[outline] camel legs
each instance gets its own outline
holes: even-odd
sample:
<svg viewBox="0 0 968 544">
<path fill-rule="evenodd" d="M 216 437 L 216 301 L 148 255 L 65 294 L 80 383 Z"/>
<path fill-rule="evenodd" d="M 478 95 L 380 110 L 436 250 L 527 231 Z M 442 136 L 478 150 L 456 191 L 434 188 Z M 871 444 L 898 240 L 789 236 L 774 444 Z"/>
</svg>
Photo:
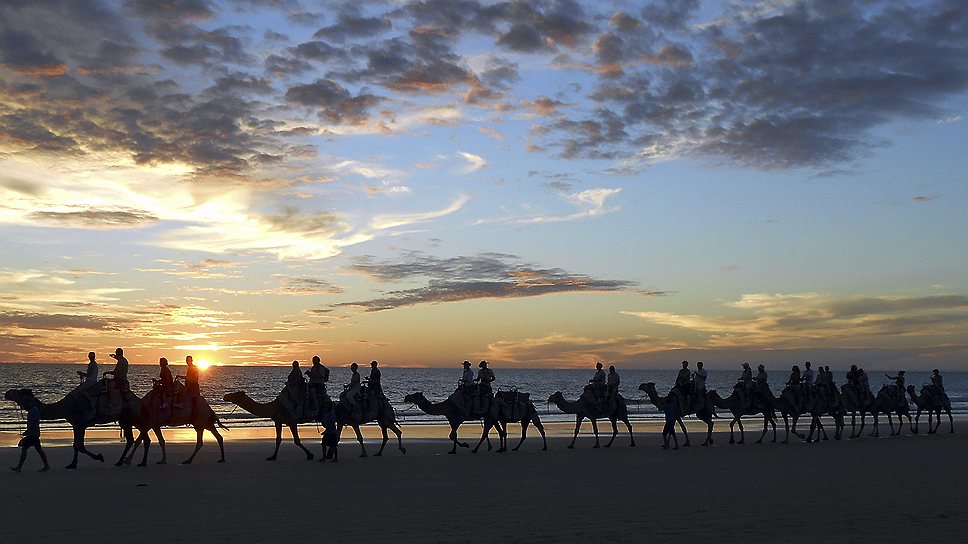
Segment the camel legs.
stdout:
<svg viewBox="0 0 968 544">
<path fill-rule="evenodd" d="M 530 418 L 523 418 L 521 424 L 521 436 L 519 441 L 512 451 L 518 451 L 518 450 L 525 440 L 527 436 L 527 431 L 530 424 Z"/>
<path fill-rule="evenodd" d="M 702 446 L 707 446 L 713 442 L 713 429 L 714 425 L 711 418 L 707 422 L 707 434 L 706 439 Z"/>
<path fill-rule="evenodd" d="M 452 450 L 447 453 L 452 454 L 456 454 L 457 447 L 465 448 L 469 447 L 467 443 L 460 442 L 458 438 L 458 430 L 461 422 L 453 421 L 449 424 L 451 424 L 451 432 L 449 436 L 453 443 Z"/>
<path fill-rule="evenodd" d="M 581 425 L 584 418 L 580 415 L 576 415 L 576 425 L 573 438 L 571 442 L 567 447 L 569 449 L 573 449 L 578 435 L 580 430 Z M 596 440 L 597 438 L 597 432 L 596 434 Z"/>
<path fill-rule="evenodd" d="M 125 445 L 121 455 L 114 465 L 116 467 L 123 465 L 125 458 L 135 441 L 133 434 L 133 428 L 129 426 L 123 426 L 120 428 L 125 439 Z"/>
<path fill-rule="evenodd" d="M 195 427 L 196 435 L 196 442 L 194 450 L 188 459 L 184 460 L 181 464 L 190 464 L 203 446 L 203 435 L 204 429 L 199 427 Z"/>
<path fill-rule="evenodd" d="M 617 419 L 611 419 L 612 430 L 612 434 L 610 440 L 605 445 L 606 448 L 609 448 L 612 444 L 618 433 L 617 426 Z"/>
<path fill-rule="evenodd" d="M 156 463 L 162 465 L 167 464 L 167 455 L 166 442 L 162 432 L 160 426 L 153 429 L 158 442 L 162 453 L 162 458 Z M 147 461 L 146 457 L 143 462 Z M 147 439 L 147 432 L 146 434 L 146 441 Z"/>
<path fill-rule="evenodd" d="M 360 457 L 367 458 L 367 453 L 365 448 L 364 441 L 361 430 L 359 425 L 351 425 L 352 430 L 353 429 L 356 436 L 357 440 L 360 445 L 361 449 L 361 453 Z"/>
<path fill-rule="evenodd" d="M 729 444 L 743 444 L 745 439 L 745 434 L 743 425 L 740 415 L 734 415 L 733 419 L 730 423 L 730 437 Z M 738 424 L 740 430 L 741 436 L 740 440 L 737 442 L 734 438 L 734 426 Z"/>
<path fill-rule="evenodd" d="M 684 443 L 681 447 L 689 447 L 690 443 L 687 431 L 685 426 L 681 417 L 677 417 L 677 421 L 682 432 L 684 439 Z"/>
<path fill-rule="evenodd" d="M 312 453 L 304 446 L 302 444 L 298 432 L 298 426 L 296 423 L 288 424 L 293 440 L 294 444 L 298 446 L 306 455 L 306 460 L 312 460 L 314 457 Z"/>
<path fill-rule="evenodd" d="M 223 438 L 217 429 L 216 425 L 212 424 L 208 429 L 214 436 L 219 447 L 220 453 L 220 459 L 216 462 L 220 463 L 224 463 L 225 461 L 224 447 Z M 158 434 L 159 438 L 162 435 Z"/>
<path fill-rule="evenodd" d="M 953 423 L 953 419 L 952 414 L 950 409 L 947 409 L 946 412 L 947 415 L 949 420 L 949 434 L 954 432 Z M 939 421 L 940 421 L 941 415 L 939 411 L 938 417 Z M 938 427 L 940 427 L 940 423 L 939 423 Z"/>
<path fill-rule="evenodd" d="M 536 415 L 522 421 L 522 432 L 520 441 L 513 449 L 513 451 L 517 451 L 523 443 L 527 436 L 527 431 L 528 427 L 532 422 L 538 430 L 542 438 L 543 444 L 542 450 L 545 451 L 547 450 L 546 434 L 542 423 L 538 420 Z"/>
<path fill-rule="evenodd" d="M 389 427 L 395 434 L 398 441 L 398 447 L 400 451 L 404 454 L 406 454 L 406 448 L 402 444 L 402 430 L 394 423 L 390 423 Z"/>
<path fill-rule="evenodd" d="M 599 448 L 600 446 L 599 437 L 599 433 L 597 424 L 597 420 L 593 418 L 590 418 L 590 421 L 593 428 L 593 432 L 595 437 L 595 443 L 593 448 Z"/>
<path fill-rule="evenodd" d="M 70 464 L 65 467 L 68 469 L 75 469 L 77 466 L 78 454 L 82 453 L 97 461 L 103 462 L 103 455 L 99 454 L 95 454 L 86 449 L 84 442 L 86 428 L 82 427 L 74 427 L 73 432 L 73 458 Z"/>
<path fill-rule="evenodd" d="M 764 414 L 763 423 L 763 429 L 760 438 L 754 443 L 760 444 L 765 437 L 769 429 L 769 425 L 772 424 L 774 436 L 772 441 L 776 443 L 776 428 L 775 421 L 771 420 L 767 414 Z"/>
<path fill-rule="evenodd" d="M 634 436 L 632 432 L 632 427 L 629 420 L 626 416 L 622 421 L 624 422 L 628 430 L 630 437 L 630 447 L 635 447 Z M 615 424 L 613 421 L 613 428 Z"/>
<path fill-rule="evenodd" d="M 382 424 L 380 425 L 382 437 L 382 442 L 378 452 L 373 455 L 375 456 L 382 456 L 382 453 L 389 439 L 387 430 L 387 426 Z"/>
<path fill-rule="evenodd" d="M 472 453 L 477 453 L 480 447 L 488 437 L 490 431 L 494 424 L 487 422 L 482 422 L 482 434 L 480 439 L 477 445 L 472 449 Z M 490 450 L 490 443 L 489 448 Z"/>
</svg>

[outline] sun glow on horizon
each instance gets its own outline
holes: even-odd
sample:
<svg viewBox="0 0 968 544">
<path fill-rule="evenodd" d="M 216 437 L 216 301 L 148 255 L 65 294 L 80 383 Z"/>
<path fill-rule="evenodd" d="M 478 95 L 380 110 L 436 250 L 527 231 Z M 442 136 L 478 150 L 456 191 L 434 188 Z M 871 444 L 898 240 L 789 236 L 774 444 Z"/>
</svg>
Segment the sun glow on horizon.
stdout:
<svg viewBox="0 0 968 544">
<path fill-rule="evenodd" d="M 194 364 L 198 369 L 203 371 L 216 364 L 206 359 L 194 359 Z"/>
</svg>

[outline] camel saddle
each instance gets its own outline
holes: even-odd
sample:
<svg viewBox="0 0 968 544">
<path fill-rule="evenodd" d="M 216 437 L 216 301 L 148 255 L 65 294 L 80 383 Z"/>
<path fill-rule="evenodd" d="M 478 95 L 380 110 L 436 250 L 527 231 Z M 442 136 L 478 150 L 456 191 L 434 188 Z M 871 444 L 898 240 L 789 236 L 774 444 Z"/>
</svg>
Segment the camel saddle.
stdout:
<svg viewBox="0 0 968 544">
<path fill-rule="evenodd" d="M 600 402 L 604 402 L 604 399 L 600 399 L 596 393 L 595 388 L 592 384 L 585 385 L 585 387 L 579 399 L 589 405 L 594 406 L 598 406 Z"/>
<path fill-rule="evenodd" d="M 300 422 L 308 422 L 313 420 L 305 414 L 307 406 L 306 398 L 299 399 L 301 400 L 294 403 L 291 397 L 288 385 L 285 385 L 277 396 L 276 400 L 282 405 L 290 417 Z"/>
<path fill-rule="evenodd" d="M 527 412 L 530 401 L 530 393 L 515 391 L 498 391 L 495 396 L 496 399 L 501 401 L 501 412 L 504 417 L 511 421 L 516 421 L 522 417 Z"/>
<path fill-rule="evenodd" d="M 159 389 L 154 389 L 148 393 L 145 398 L 146 404 L 157 411 L 157 415 L 158 423 L 164 425 L 171 421 L 189 421 L 192 417 L 192 403 L 185 386 L 178 381 L 173 384 L 173 393 L 169 398 L 164 398 Z"/>
<path fill-rule="evenodd" d="M 67 395 L 74 399 L 75 404 L 78 408 L 77 413 L 85 419 L 90 420 L 116 420 L 123 410 L 125 402 L 124 393 L 130 394 L 130 392 L 122 392 L 107 382 L 111 381 L 103 378 L 96 385 L 88 384 L 81 384 Z"/>
</svg>

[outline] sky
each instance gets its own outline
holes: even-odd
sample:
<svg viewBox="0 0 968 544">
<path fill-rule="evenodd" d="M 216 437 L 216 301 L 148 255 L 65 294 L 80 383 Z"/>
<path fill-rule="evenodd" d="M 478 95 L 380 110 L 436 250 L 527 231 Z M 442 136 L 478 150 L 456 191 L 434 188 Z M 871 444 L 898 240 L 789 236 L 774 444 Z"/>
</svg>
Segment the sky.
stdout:
<svg viewBox="0 0 968 544">
<path fill-rule="evenodd" d="M 79 362 L 123 346 L 133 364 L 193 356 L 219 364 L 284 364 L 318 355 L 329 365 L 377 359 L 387 366 L 456 366 L 464 359 L 488 359 L 494 366 L 581 367 L 599 360 L 619 366 L 673 368 L 683 359 L 703 359 L 709 368 L 734 368 L 742 360 L 783 366 L 809 359 L 841 368 L 854 361 L 872 368 L 968 369 L 968 8 L 960 0 L 595 1 L 373 0 L 316 3 L 305 0 L 7 0 L 0 10 L 0 362 Z"/>
</svg>

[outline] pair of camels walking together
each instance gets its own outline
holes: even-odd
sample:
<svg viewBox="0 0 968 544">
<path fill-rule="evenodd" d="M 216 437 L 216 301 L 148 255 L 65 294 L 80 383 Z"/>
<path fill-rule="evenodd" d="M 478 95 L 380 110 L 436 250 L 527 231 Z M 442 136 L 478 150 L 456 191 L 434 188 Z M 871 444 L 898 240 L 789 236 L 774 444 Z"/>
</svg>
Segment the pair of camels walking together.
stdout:
<svg viewBox="0 0 968 544">
<path fill-rule="evenodd" d="M 91 452 L 85 445 L 86 430 L 98 424 L 118 423 L 125 440 L 125 447 L 115 466 L 130 463 L 138 444 L 144 443 L 144 455 L 138 466 L 146 466 L 151 441 L 148 432 L 154 432 L 163 454 L 159 464 L 167 463 L 167 452 L 162 427 L 192 426 L 196 432 L 196 442 L 194 451 L 182 464 L 190 464 L 203 446 L 203 432 L 208 431 L 214 435 L 220 450 L 220 463 L 225 461 L 223 438 L 218 429 L 226 429 L 204 398 L 198 397 L 186 409 L 166 411 L 160 409 L 152 391 L 140 398 L 129 390 L 122 391 L 120 409 L 108 411 L 100 409 L 103 403 L 97 403 L 98 409 L 90 410 L 81 397 L 72 393 L 53 403 L 48 404 L 36 398 L 31 389 L 12 389 L 5 392 L 4 399 L 17 403 L 23 410 L 37 402 L 42 420 L 66 420 L 73 430 L 73 458 L 66 468 L 73 469 L 77 467 L 79 454 L 83 454 L 99 462 L 103 462 L 103 455 Z M 139 432 L 137 439 L 133 436 L 136 428 Z"/>
</svg>

